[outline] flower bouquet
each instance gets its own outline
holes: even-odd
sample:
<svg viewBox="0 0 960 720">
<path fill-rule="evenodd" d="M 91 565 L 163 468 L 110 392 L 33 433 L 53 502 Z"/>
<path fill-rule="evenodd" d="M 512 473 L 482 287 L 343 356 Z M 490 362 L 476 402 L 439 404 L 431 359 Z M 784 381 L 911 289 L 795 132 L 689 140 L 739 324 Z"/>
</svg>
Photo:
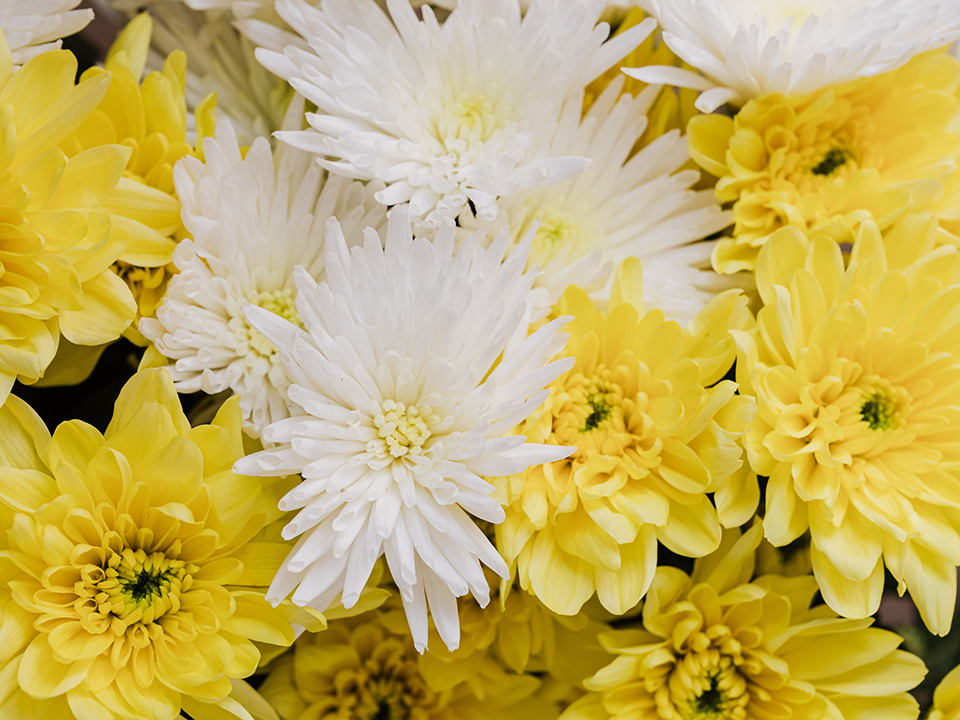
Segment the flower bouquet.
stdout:
<svg viewBox="0 0 960 720">
<path fill-rule="evenodd" d="M 19 720 L 896 720 L 960 719 L 960 621 L 955 622 L 960 551 L 960 98 L 960 4 L 955 0 L 445 0 L 53 0 L 0 0 L 0 719 Z"/>
</svg>

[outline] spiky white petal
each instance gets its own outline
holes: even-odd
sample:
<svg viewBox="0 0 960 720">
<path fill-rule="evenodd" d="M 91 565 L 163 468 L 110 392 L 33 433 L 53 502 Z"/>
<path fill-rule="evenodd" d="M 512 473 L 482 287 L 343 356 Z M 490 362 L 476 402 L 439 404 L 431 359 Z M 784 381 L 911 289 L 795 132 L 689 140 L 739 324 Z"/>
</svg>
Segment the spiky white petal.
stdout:
<svg viewBox="0 0 960 720">
<path fill-rule="evenodd" d="M 960 37 L 960 4 L 954 0 L 724 0 L 641 0 L 641 6 L 653 14 L 662 27 L 664 41 L 676 54 L 703 74 L 699 75 L 673 67 L 649 67 L 625 70 L 628 74 L 646 82 L 671 84 L 703 91 L 696 106 L 707 113 L 727 102 L 742 104 L 752 98 L 772 93 L 809 94 L 822 88 L 896 69 L 919 53 L 950 43 Z"/>
<path fill-rule="evenodd" d="M 573 365 L 571 359 L 550 362 L 568 338 L 560 331 L 569 316 L 549 323 L 507 354 L 504 346 L 523 321 L 525 301 L 536 271 L 526 271 L 526 244 L 504 261 L 510 235 L 505 232 L 486 250 L 473 234 L 455 254 L 453 223 L 445 223 L 433 241 L 412 238 L 407 208 L 393 209 L 383 249 L 377 233 L 367 230 L 362 247 L 348 248 L 338 224 L 331 220 L 327 235 L 327 282 L 318 285 L 306 271 L 297 270 L 297 308 L 305 330 L 251 305 L 246 311 L 252 325 L 281 348 L 281 365 L 291 380 L 288 396 L 295 407 L 293 416 L 264 428 L 263 440 L 276 446 L 238 461 L 235 471 L 256 476 L 301 473 L 304 481 L 281 500 L 281 510 L 300 510 L 283 532 L 285 538 L 301 537 L 267 594 L 276 603 L 292 592 L 293 602 L 322 610 L 341 593 L 343 607 L 353 607 L 377 559 L 383 554 L 399 587 L 415 643 L 422 652 L 427 642 L 427 602 L 444 643 L 454 649 L 460 641 L 456 597 L 470 593 L 484 606 L 490 593 L 480 562 L 507 578 L 509 569 L 470 515 L 498 524 L 505 514 L 491 494 L 494 487 L 481 478 L 516 473 L 531 465 L 561 459 L 573 449 L 524 443 L 523 436 L 507 435 L 546 399 L 546 386 Z"/>
<path fill-rule="evenodd" d="M 376 198 L 388 206 L 409 202 L 410 212 L 426 228 L 438 228 L 443 219 L 476 213 L 482 220 L 493 220 L 500 210 L 499 199 L 524 189 L 572 177 L 587 167 L 584 158 L 546 156 L 544 142 L 551 136 L 565 99 L 615 63 L 650 32 L 653 21 L 606 41 L 610 27 L 598 21 L 605 4 L 600 0 L 535 0 L 522 18 L 519 0 L 463 0 L 441 26 L 428 6 L 422 7 L 422 21 L 407 0 L 388 0 L 390 18 L 371 0 L 325 0 L 318 9 L 301 0 L 277 0 L 276 10 L 299 36 L 284 37 L 254 20 L 238 22 L 242 30 L 265 46 L 256 52 L 259 60 L 319 107 L 320 113 L 307 115 L 313 130 L 279 134 L 280 140 L 327 158 L 320 162 L 331 171 L 364 180 L 377 179 L 388 185 Z"/>
<path fill-rule="evenodd" d="M 178 391 L 217 393 L 228 389 L 239 394 L 247 431 L 256 436 L 266 424 L 288 416 L 291 405 L 285 394 L 289 382 L 279 365 L 278 349 L 249 325 L 240 310 L 247 302 L 257 303 L 295 319 L 293 268 L 300 265 L 316 278 L 324 277 L 324 231 L 328 218 L 338 216 L 350 237 L 359 240 L 360 228 L 385 223 L 384 210 L 372 200 L 372 192 L 359 183 L 339 177 L 324 179 L 324 174 L 309 155 L 289 148 L 280 149 L 275 162 L 267 138 L 258 138 L 242 160 L 239 142 L 228 119 L 217 123 L 215 138 L 204 139 L 205 164 L 186 156 L 173 172 L 185 226 L 193 238 L 182 241 L 175 250 L 174 262 L 179 271 L 171 281 L 156 319 L 142 319 L 140 329 L 162 354 L 175 362 L 169 367 Z"/>
<path fill-rule="evenodd" d="M 80 4 L 80 0 L 0 0 L 0 28 L 12 53 L 13 63 L 15 67 L 44 52 L 61 47 L 61 39 L 79 32 L 94 18 L 92 9 L 74 9 Z"/>
<path fill-rule="evenodd" d="M 629 257 L 640 257 L 644 267 L 643 301 L 647 307 L 663 309 L 668 318 L 686 325 L 718 291 L 726 288 L 720 277 L 709 268 L 713 242 L 698 242 L 731 224 L 731 213 L 721 210 L 712 190 L 696 191 L 690 188 L 701 178 L 697 170 L 683 169 L 690 159 L 685 138 L 676 130 L 659 137 L 631 157 L 631 150 L 647 128 L 647 112 L 663 86 L 649 86 L 637 97 L 622 93 L 623 77 L 611 83 L 581 119 L 581 100 L 569 103 L 551 143 L 551 153 L 587 156 L 592 162 L 589 171 L 571 180 L 519 194 L 509 203 L 506 215 L 517 239 L 539 221 L 530 253 L 530 264 L 539 265 L 541 272 L 535 284 L 537 303 L 549 309 L 570 284 L 585 288 L 601 306 L 609 296 L 614 268 Z"/>
</svg>

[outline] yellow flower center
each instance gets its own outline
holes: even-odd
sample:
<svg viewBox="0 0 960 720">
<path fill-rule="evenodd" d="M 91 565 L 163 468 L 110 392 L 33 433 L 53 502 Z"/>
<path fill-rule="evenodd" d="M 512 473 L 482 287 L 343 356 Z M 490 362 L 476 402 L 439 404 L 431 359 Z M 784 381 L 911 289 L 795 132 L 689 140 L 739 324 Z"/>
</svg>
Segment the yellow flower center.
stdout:
<svg viewBox="0 0 960 720">
<path fill-rule="evenodd" d="M 189 574 L 197 569 L 181 561 L 167 558 L 163 553 L 155 552 L 148 555 L 141 549 L 135 551 L 126 547 L 122 552 L 111 556 L 103 570 L 103 579 L 94 585 L 98 591 L 94 597 L 97 603 L 97 611 L 102 615 L 109 613 L 124 622 L 124 628 L 136 622 L 150 623 L 168 613 L 179 611 L 181 591 L 189 589 L 192 579 Z"/>
<path fill-rule="evenodd" d="M 250 293 L 247 298 L 249 302 L 265 309 L 302 328 L 303 324 L 299 317 L 296 308 L 294 291 L 291 287 L 278 290 Z M 276 346 L 252 326 L 242 316 L 231 319 L 229 325 L 240 342 L 245 342 L 255 355 L 269 359 L 273 359 L 278 350 Z M 255 358 L 251 358 L 251 362 L 255 362 Z"/>
<path fill-rule="evenodd" d="M 429 408 L 420 408 L 414 405 L 407 407 L 402 403 L 387 399 L 381 406 L 381 412 L 374 416 L 374 422 L 380 440 L 373 440 L 368 443 L 367 450 L 384 458 L 388 455 L 394 458 L 421 454 L 424 444 L 431 435 L 428 423 L 435 420 L 434 416 L 429 415 Z"/>
<path fill-rule="evenodd" d="M 579 449 L 571 456 L 570 461 L 584 461 L 597 452 L 607 455 L 621 455 L 628 447 L 641 452 L 648 449 L 656 434 L 642 411 L 646 396 L 642 393 L 633 397 L 625 396 L 624 386 L 627 372 L 625 368 L 610 369 L 600 365 L 590 377 L 578 372 L 567 376 L 557 393 L 553 423 L 553 432 L 559 444 L 576 445 Z"/>
<path fill-rule="evenodd" d="M 686 652 L 676 658 L 673 670 L 664 678 L 651 678 L 651 686 L 657 705 L 658 716 L 666 720 L 745 720 L 751 695 L 747 681 L 740 671 L 741 667 L 749 672 L 757 662 L 745 656 L 741 643 L 733 637 L 729 628 L 723 625 L 715 625 L 692 635 L 685 645 Z"/>
<path fill-rule="evenodd" d="M 456 101 L 445 106 L 441 112 L 436 124 L 437 136 L 443 143 L 448 152 L 461 152 L 470 145 L 490 139 L 500 127 L 501 123 L 491 103 L 482 95 L 472 95 L 468 93 L 461 93 Z"/>
<path fill-rule="evenodd" d="M 840 168 L 845 165 L 850 158 L 850 154 L 846 150 L 839 146 L 835 146 L 827 150 L 819 161 L 809 171 L 815 175 L 828 177 L 832 175 Z"/>
<path fill-rule="evenodd" d="M 333 648 L 347 650 L 352 661 L 346 660 L 334 667 L 323 668 L 324 682 L 300 689 L 309 701 L 316 702 L 326 710 L 325 717 L 359 720 L 412 720 L 416 718 L 429 718 L 439 720 L 448 717 L 442 708 L 445 699 L 428 686 L 419 671 L 415 650 L 401 638 L 387 635 L 376 625 L 365 625 L 354 630 L 348 648 L 336 644 Z"/>
</svg>

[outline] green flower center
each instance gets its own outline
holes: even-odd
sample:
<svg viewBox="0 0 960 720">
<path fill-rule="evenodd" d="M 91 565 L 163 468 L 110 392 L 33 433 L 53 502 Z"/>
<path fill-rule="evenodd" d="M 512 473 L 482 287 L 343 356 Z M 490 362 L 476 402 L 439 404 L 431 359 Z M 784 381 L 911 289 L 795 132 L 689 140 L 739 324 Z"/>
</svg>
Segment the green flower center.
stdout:
<svg viewBox="0 0 960 720">
<path fill-rule="evenodd" d="M 867 397 L 861 405 L 860 411 L 863 421 L 867 422 L 871 430 L 879 430 L 884 431 L 894 429 L 899 426 L 899 418 L 896 403 L 883 392 L 877 391 Z"/>
<path fill-rule="evenodd" d="M 168 613 L 179 610 L 181 593 L 189 589 L 192 583 L 191 575 L 197 571 L 196 567 L 179 560 L 171 559 L 161 552 L 147 553 L 143 550 L 126 548 L 108 558 L 107 565 L 102 571 L 102 578 L 96 585 L 95 600 L 100 607 L 101 614 L 109 613 L 120 620 L 125 627 L 138 622 L 149 623 Z"/>
<path fill-rule="evenodd" d="M 831 175 L 848 161 L 849 155 L 844 149 L 837 147 L 833 147 L 827 151 L 818 164 L 811 168 L 811 172 L 816 175 L 826 177 Z"/>
<path fill-rule="evenodd" d="M 586 398 L 592 412 L 584 419 L 584 425 L 580 430 L 581 433 L 589 432 L 597 428 L 602 422 L 610 417 L 612 409 L 609 403 L 605 400 L 604 396 L 598 393 L 591 393 Z"/>
</svg>

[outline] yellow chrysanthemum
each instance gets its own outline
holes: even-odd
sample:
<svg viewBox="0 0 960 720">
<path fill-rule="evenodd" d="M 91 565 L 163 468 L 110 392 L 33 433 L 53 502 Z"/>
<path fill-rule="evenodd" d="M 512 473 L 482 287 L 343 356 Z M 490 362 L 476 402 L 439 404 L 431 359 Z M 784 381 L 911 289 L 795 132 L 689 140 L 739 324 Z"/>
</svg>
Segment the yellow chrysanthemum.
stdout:
<svg viewBox="0 0 960 720">
<path fill-rule="evenodd" d="M 926 720 L 960 720 L 960 665 L 948 673 L 936 688 L 933 699 L 933 706 Z"/>
<path fill-rule="evenodd" d="M 756 396 L 759 416 L 747 436 L 748 457 L 755 471 L 768 477 L 764 523 L 767 538 L 776 546 L 788 544 L 810 528 L 813 569 L 827 604 L 846 617 L 863 618 L 877 611 L 883 586 L 884 560 L 903 591 L 908 588 L 930 630 L 942 635 L 949 631 L 957 590 L 956 566 L 960 563 L 960 354 L 960 255 L 953 245 L 936 248 L 937 222 L 927 214 L 910 214 L 882 236 L 874 222 L 864 222 L 846 260 L 843 247 L 830 237 L 808 238 L 795 227 L 777 232 L 761 250 L 757 270 L 758 289 L 765 305 L 759 314 L 757 332 L 734 332 L 738 346 L 737 372 L 742 392 Z"/>
<path fill-rule="evenodd" d="M 140 317 L 152 317 L 163 298 L 169 278 L 175 269 L 170 260 L 176 243 L 183 235 L 180 208 L 173 182 L 173 169 L 178 160 L 188 155 L 202 158 L 201 138 L 212 134 L 215 95 L 209 95 L 195 111 L 198 135 L 197 144 L 192 144 L 187 138 L 187 107 L 185 98 L 186 56 L 182 51 L 173 52 L 167 59 L 161 72 L 151 72 L 140 82 L 145 68 L 152 32 L 152 20 L 145 12 L 129 23 L 120 34 L 110 50 L 104 68 L 92 67 L 80 77 L 85 80 L 111 73 L 110 87 L 97 107 L 72 135 L 62 143 L 69 156 L 100 145 L 118 143 L 132 149 L 122 179 L 103 205 L 114 214 L 114 222 L 128 230 L 132 240 L 113 270 L 129 285 L 138 305 L 137 320 L 126 333 L 129 338 L 141 345 L 147 344 L 137 330 Z"/>
<path fill-rule="evenodd" d="M 639 263 L 634 258 L 619 269 L 607 316 L 599 312 L 583 291 L 573 286 L 562 297 L 558 311 L 576 317 L 565 329 L 571 334 L 564 354 L 577 360 L 573 368 L 552 384 L 547 402 L 518 429 L 532 442 L 577 447 L 566 460 L 534 467 L 521 474 L 496 480 L 499 501 L 506 506 L 506 521 L 497 527 L 498 546 L 508 562 L 516 562 L 520 583 L 557 614 L 575 614 L 595 591 L 604 608 L 620 615 L 640 601 L 654 575 L 658 540 L 677 553 L 697 557 L 715 550 L 720 538 L 720 519 L 727 525 L 740 525 L 752 515 L 759 497 L 756 480 L 745 466 L 737 440 L 755 415 L 754 400 L 736 395 L 736 383 L 720 380 L 732 364 L 735 350 L 728 328 L 745 328 L 753 321 L 738 290 L 719 295 L 683 330 L 659 311 L 643 312 Z M 717 509 L 706 496 L 716 491 Z"/>
<path fill-rule="evenodd" d="M 493 659 L 477 653 L 468 669 L 469 677 L 437 677 L 434 685 L 421 671 L 421 660 L 401 612 L 375 611 L 355 618 L 331 621 L 327 630 L 320 634 L 305 634 L 294 645 L 293 649 L 273 664 L 260 692 L 273 706 L 283 720 L 360 720 L 514 720 L 521 717 L 533 720 L 549 720 L 558 714 L 552 704 L 535 696 L 541 682 L 531 675 L 509 674 Z"/>
<path fill-rule="evenodd" d="M 431 627 L 431 650 L 420 659 L 421 671 L 433 687 L 443 687 L 452 682 L 475 682 L 474 663 L 489 656 L 513 673 L 547 673 L 557 682 L 575 688 L 606 662 L 606 654 L 596 641 L 597 634 L 608 626 L 589 618 L 584 611 L 570 617 L 557 615 L 544 606 L 535 596 L 520 589 L 515 581 L 509 584 L 487 571 L 487 577 L 494 591 L 488 604 L 483 608 L 471 597 L 458 598 L 461 633 L 460 647 L 451 651 L 444 647 L 435 628 Z"/>
<path fill-rule="evenodd" d="M 643 134 L 638 140 L 634 149 L 638 150 L 669 131 L 676 129 L 683 130 L 691 118 L 699 114 L 694 105 L 698 92 L 689 89 L 664 87 L 660 90 L 656 99 L 647 114 L 649 122 Z M 652 33 L 633 51 L 589 84 L 586 89 L 583 110 L 584 115 L 612 81 L 623 76 L 622 67 L 641 67 L 649 65 L 687 67 L 663 42 L 659 33 Z M 618 25 L 614 36 L 638 25 L 649 16 L 640 8 L 631 8 Z M 636 96 L 649 86 L 641 81 L 627 76 L 622 91 Z"/>
<path fill-rule="evenodd" d="M 97 345 L 116 339 L 132 321 L 136 307 L 125 285 L 108 269 L 123 251 L 128 234 L 111 224 L 111 217 L 101 204 L 118 184 L 130 150 L 117 145 L 103 145 L 68 159 L 56 145 L 88 116 L 107 91 L 109 74 L 74 84 L 78 65 L 72 53 L 55 50 L 38 55 L 13 74 L 11 55 L 6 42 L 0 38 L 0 405 L 6 398 L 16 378 L 29 384 L 41 378 L 55 355 L 62 336 L 78 345 Z"/>
<path fill-rule="evenodd" d="M 872 620 L 842 620 L 823 606 L 809 607 L 818 587 L 812 577 L 764 576 L 750 582 L 754 569 L 754 552 L 761 538 L 759 525 L 742 535 L 729 531 L 719 552 L 696 562 L 692 576 L 672 567 L 659 568 L 641 615 L 643 629 L 615 631 L 601 637 L 601 642 L 617 658 L 585 683 L 592 692 L 561 715 L 562 720 L 632 720 L 636 718 L 671 720 L 746 720 L 784 718 L 799 720 L 868 720 L 916 720 L 920 708 L 907 692 L 921 681 L 927 672 L 920 658 L 896 649 L 903 639 L 891 632 L 869 627 Z"/>
<path fill-rule="evenodd" d="M 291 622 L 322 629 L 322 615 L 284 605 L 274 610 L 263 594 L 290 547 L 278 537 L 283 520 L 276 503 L 290 483 L 234 475 L 230 467 L 243 454 L 240 410 L 236 397 L 226 402 L 212 424 L 191 429 L 166 370 L 148 370 L 139 373 L 123 388 L 105 435 L 79 420 L 61 424 L 51 438 L 39 417 L 14 395 L 0 412 L 0 517 L 4 531 L 0 555 L 0 679 L 0 718 L 46 717 L 109 720 L 172 720 L 184 708 L 202 718 L 207 702 L 230 708 L 231 679 L 251 675 L 261 655 L 252 641 L 288 646 L 295 639 Z"/>
<path fill-rule="evenodd" d="M 734 201 L 735 226 L 732 238 L 720 239 L 712 256 L 716 270 L 727 273 L 754 268 L 759 250 L 774 231 L 789 225 L 811 234 L 834 224 L 854 227 L 865 218 L 873 218 L 883 230 L 907 208 L 925 206 L 941 191 L 941 182 L 954 168 L 960 152 L 960 135 L 952 124 L 960 107 L 955 91 L 960 83 L 960 63 L 942 51 L 918 57 L 897 71 L 807 96 L 790 97 L 771 95 L 748 102 L 733 119 L 718 115 L 697 116 L 689 123 L 689 144 L 692 157 L 707 171 L 719 177 L 715 192 L 722 202 Z"/>
</svg>

